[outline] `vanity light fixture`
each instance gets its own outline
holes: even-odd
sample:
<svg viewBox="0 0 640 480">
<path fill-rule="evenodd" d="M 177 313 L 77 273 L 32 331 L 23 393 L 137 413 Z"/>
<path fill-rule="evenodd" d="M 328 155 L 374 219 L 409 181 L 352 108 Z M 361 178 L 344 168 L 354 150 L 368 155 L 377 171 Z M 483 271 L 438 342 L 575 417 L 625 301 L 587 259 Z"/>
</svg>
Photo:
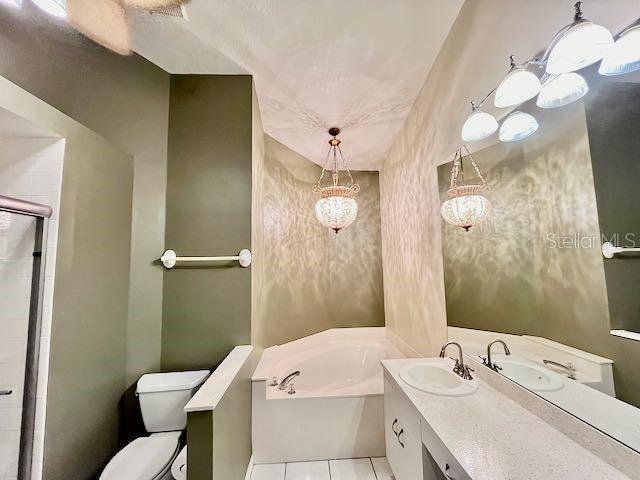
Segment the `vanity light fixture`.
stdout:
<svg viewBox="0 0 640 480">
<path fill-rule="evenodd" d="M 500 141 L 505 142 L 512 142 L 524 139 L 530 136 L 538 130 L 539 125 L 535 118 L 529 114 L 517 110 L 508 115 L 500 127 L 499 136 Z"/>
<path fill-rule="evenodd" d="M 517 66 L 513 55 L 510 55 L 510 69 L 509 71 L 495 92 L 494 105 L 499 108 L 505 108 L 518 105 L 538 95 L 542 87 L 540 80 L 535 74 L 525 69 L 525 66 Z"/>
<path fill-rule="evenodd" d="M 42 10 L 51 15 L 58 18 L 66 18 L 68 13 L 67 8 L 67 0 L 32 0 L 33 3 Z"/>
<path fill-rule="evenodd" d="M 484 112 L 471 101 L 472 112 L 463 124 L 461 137 L 464 142 L 472 142 L 482 140 L 489 137 L 497 130 L 499 126 L 497 121 L 491 114 Z"/>
<path fill-rule="evenodd" d="M 546 72 L 551 75 L 566 73 L 581 69 L 597 62 L 603 58 L 613 46 L 614 42 L 613 37 L 608 29 L 583 18 L 583 13 L 581 8 L 582 2 L 578 1 L 575 5 L 575 11 L 574 22 L 566 26 L 556 35 L 543 58 L 546 58 Z"/>
<path fill-rule="evenodd" d="M 588 93 L 589 87 L 585 79 L 580 74 L 573 72 L 569 72 L 561 75 L 549 77 L 544 83 L 536 101 L 536 105 L 541 108 L 555 108 L 564 106 L 578 100 Z"/>
<path fill-rule="evenodd" d="M 356 218 L 358 211 L 358 206 L 354 196 L 360 189 L 359 185 L 354 183 L 352 176 L 340 147 L 341 141 L 335 137 L 340 133 L 340 128 L 330 128 L 329 133 L 333 138 L 329 140 L 329 148 L 322 171 L 317 183 L 313 188 L 313 192 L 320 195 L 320 199 L 315 204 L 315 214 L 321 224 L 334 230 L 336 234 L 342 229 L 351 225 Z M 327 170 L 332 171 L 332 184 L 323 187 L 321 183 Z M 349 185 L 340 185 L 339 174 L 341 168 L 347 173 L 349 180 Z"/>
<path fill-rule="evenodd" d="M 599 73 L 608 76 L 629 73 L 640 70 L 640 19 L 630 27 L 625 30 L 620 34 L 613 47 L 604 57 L 599 68 Z"/>
<path fill-rule="evenodd" d="M 465 146 L 457 150 L 454 156 L 451 178 L 450 187 L 447 192 L 450 198 L 443 202 L 441 209 L 441 214 L 444 220 L 449 224 L 461 227 L 466 231 L 483 220 L 489 211 L 490 207 L 490 203 L 484 193 L 488 189 L 486 182 L 467 147 Z M 464 185 L 464 181 L 462 148 L 464 148 L 478 177 L 480 183 Z M 460 177 L 460 183 L 458 183 L 458 177 Z"/>
</svg>

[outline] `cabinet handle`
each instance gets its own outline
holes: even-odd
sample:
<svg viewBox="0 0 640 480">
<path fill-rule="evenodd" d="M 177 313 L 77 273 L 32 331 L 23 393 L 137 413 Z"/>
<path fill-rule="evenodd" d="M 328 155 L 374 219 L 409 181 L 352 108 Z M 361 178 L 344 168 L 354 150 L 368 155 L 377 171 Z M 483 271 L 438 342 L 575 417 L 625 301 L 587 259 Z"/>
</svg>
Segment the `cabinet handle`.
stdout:
<svg viewBox="0 0 640 480">
<path fill-rule="evenodd" d="M 450 471 L 450 467 L 449 464 L 445 464 L 445 476 L 450 480 L 457 480 L 453 477 L 446 473 Z"/>
<path fill-rule="evenodd" d="M 397 439 L 402 448 L 406 448 L 405 447 L 404 443 L 400 440 L 401 435 L 405 432 L 404 431 L 402 428 L 399 433 L 397 435 Z"/>
<path fill-rule="evenodd" d="M 396 424 L 398 423 L 398 419 L 396 417 L 393 422 L 391 428 L 393 432 L 396 436 L 396 437 L 398 436 L 398 432 L 395 429 Z"/>
<path fill-rule="evenodd" d="M 4 396 L 6 395 L 10 395 L 12 394 L 12 390 L 0 390 L 0 395 Z"/>
</svg>

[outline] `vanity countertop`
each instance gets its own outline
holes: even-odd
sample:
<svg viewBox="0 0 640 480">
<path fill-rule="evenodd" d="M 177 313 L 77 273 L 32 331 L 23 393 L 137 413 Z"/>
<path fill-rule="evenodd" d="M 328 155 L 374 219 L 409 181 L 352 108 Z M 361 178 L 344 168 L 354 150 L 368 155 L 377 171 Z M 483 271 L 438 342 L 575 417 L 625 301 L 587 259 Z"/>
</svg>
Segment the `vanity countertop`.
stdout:
<svg viewBox="0 0 640 480">
<path fill-rule="evenodd" d="M 577 443 L 508 397 L 481 380 L 478 390 L 473 394 L 461 397 L 439 396 L 420 391 L 406 384 L 399 376 L 400 368 L 409 363 L 419 362 L 420 359 L 383 360 L 383 368 L 416 408 L 447 448 L 473 480 L 629 480 L 629 478 Z"/>
</svg>

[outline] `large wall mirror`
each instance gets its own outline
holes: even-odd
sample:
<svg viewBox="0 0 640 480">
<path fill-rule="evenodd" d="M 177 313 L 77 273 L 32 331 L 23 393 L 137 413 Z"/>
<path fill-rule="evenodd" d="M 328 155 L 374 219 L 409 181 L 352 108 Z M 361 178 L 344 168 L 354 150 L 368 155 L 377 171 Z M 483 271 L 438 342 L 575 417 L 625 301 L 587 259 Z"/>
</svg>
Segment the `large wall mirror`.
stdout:
<svg viewBox="0 0 640 480">
<path fill-rule="evenodd" d="M 491 211 L 484 221 L 467 231 L 443 222 L 442 237 L 449 339 L 461 342 L 467 354 L 485 358 L 489 342 L 501 338 L 508 346 L 511 355 L 506 355 L 501 344 L 495 344 L 491 354 L 500 373 L 630 447 L 640 452 L 640 254 L 624 253 L 609 259 L 602 255 L 602 244 L 607 241 L 622 247 L 640 247 L 640 74 L 608 78 L 598 75 L 595 68 L 583 73 L 591 91 L 580 100 L 560 108 L 540 109 L 533 99 L 518 108 L 536 117 L 540 130 L 522 141 L 507 143 L 496 141 L 472 153 L 488 184 Z M 445 201 L 452 165 L 448 162 L 438 168 L 441 197 Z"/>
</svg>

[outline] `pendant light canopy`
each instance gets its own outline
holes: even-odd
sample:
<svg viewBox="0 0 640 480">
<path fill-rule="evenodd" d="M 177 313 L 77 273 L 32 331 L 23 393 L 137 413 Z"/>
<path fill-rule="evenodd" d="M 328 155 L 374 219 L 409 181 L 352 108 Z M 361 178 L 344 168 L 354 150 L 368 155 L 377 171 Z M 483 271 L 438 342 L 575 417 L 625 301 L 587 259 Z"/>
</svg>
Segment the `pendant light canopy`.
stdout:
<svg viewBox="0 0 640 480">
<path fill-rule="evenodd" d="M 585 79 L 580 75 L 574 72 L 570 72 L 556 76 L 550 77 L 544 84 L 536 102 L 537 106 L 541 108 L 555 108 L 564 106 L 578 100 L 588 93 L 589 87 Z"/>
<path fill-rule="evenodd" d="M 499 135 L 499 139 L 503 142 L 512 142 L 521 140 L 528 137 L 537 131 L 539 126 L 538 123 L 534 117 L 526 113 L 519 111 L 513 111 L 504 121 L 500 128 Z"/>
<path fill-rule="evenodd" d="M 546 67 L 546 72 L 551 75 L 556 75 L 573 71 L 584 68 L 601 60 L 613 46 L 614 42 L 613 37 L 608 29 L 583 18 L 581 7 L 582 2 L 578 1 L 575 5 L 575 12 L 574 22 L 561 30 L 556 36 L 549 49 Z"/>
<path fill-rule="evenodd" d="M 314 193 L 319 194 L 321 198 L 315 204 L 315 214 L 321 224 L 335 231 L 336 235 L 342 229 L 350 226 L 357 217 L 358 206 L 354 196 L 360 189 L 359 185 L 355 184 L 346 163 L 346 160 L 340 148 L 341 141 L 335 137 L 341 132 L 339 128 L 331 128 L 328 133 L 333 137 L 329 142 L 329 148 L 319 180 L 313 188 Z M 339 173 L 341 165 L 347 173 L 350 185 L 339 185 Z M 320 184 L 327 170 L 332 170 L 332 184 L 324 187 Z"/>
<path fill-rule="evenodd" d="M 612 49 L 610 49 L 603 59 L 599 69 L 600 74 L 609 76 L 629 73 L 640 70 L 640 23 L 636 22 L 637 23 L 627 29 L 619 36 Z"/>
<path fill-rule="evenodd" d="M 510 59 L 511 68 L 495 92 L 494 105 L 499 108 L 505 108 L 518 105 L 534 97 L 539 93 L 542 86 L 540 80 L 536 75 L 522 67 L 515 64 L 514 56 L 512 55 Z"/>
<path fill-rule="evenodd" d="M 484 194 L 487 189 L 486 183 L 475 162 L 465 145 L 468 157 L 481 183 L 477 184 L 464 185 L 464 181 L 462 159 L 462 148 L 455 153 L 452 171 L 450 187 L 447 192 L 450 198 L 444 202 L 441 207 L 441 214 L 444 220 L 448 223 L 462 228 L 466 231 L 483 220 L 490 210 L 490 203 Z M 458 184 L 458 177 L 461 177 L 462 183 Z"/>
<path fill-rule="evenodd" d="M 485 112 L 475 107 L 472 101 L 472 112 L 465 122 L 462 128 L 462 140 L 465 142 L 472 142 L 481 140 L 486 138 L 493 134 L 499 127 L 498 123 L 492 115 Z"/>
<path fill-rule="evenodd" d="M 51 15 L 58 18 L 66 18 L 67 14 L 67 0 L 32 0 L 35 5 L 42 10 Z"/>
</svg>

